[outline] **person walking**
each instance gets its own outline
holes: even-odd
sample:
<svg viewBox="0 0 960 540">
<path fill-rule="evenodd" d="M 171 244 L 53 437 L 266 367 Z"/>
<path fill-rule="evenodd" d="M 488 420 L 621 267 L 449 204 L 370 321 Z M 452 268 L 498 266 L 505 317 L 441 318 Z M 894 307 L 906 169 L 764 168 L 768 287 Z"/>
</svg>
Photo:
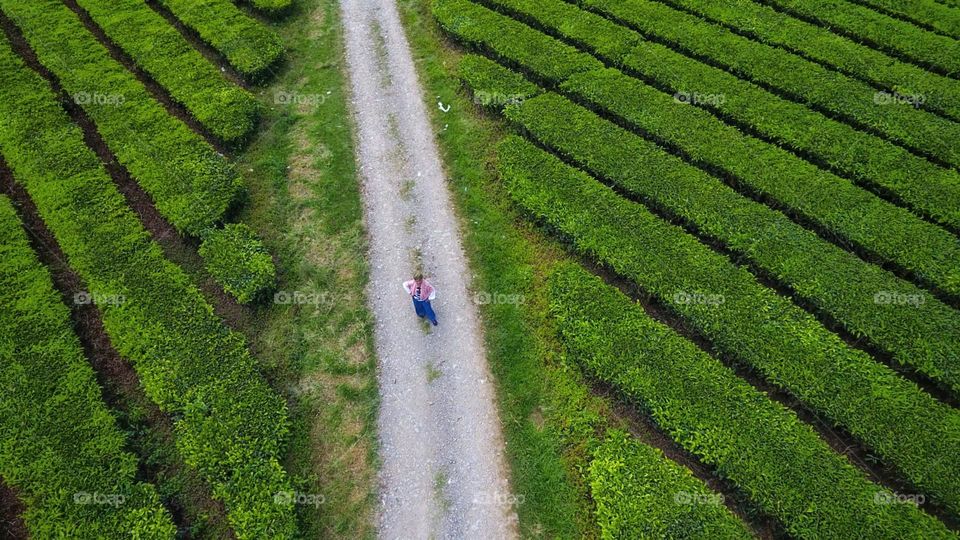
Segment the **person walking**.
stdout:
<svg viewBox="0 0 960 540">
<path fill-rule="evenodd" d="M 413 279 L 403 283 L 403 287 L 412 298 L 416 314 L 421 318 L 426 317 L 435 327 L 439 324 L 430 302 L 436 297 L 436 290 L 421 274 L 417 274 Z"/>
</svg>

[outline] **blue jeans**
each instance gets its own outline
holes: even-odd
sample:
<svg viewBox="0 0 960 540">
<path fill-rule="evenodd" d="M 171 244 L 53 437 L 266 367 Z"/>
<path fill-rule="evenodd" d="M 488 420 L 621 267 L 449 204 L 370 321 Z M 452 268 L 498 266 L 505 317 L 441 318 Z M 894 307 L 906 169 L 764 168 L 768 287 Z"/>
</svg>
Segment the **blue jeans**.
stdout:
<svg viewBox="0 0 960 540">
<path fill-rule="evenodd" d="M 420 318 L 426 317 L 429 321 L 435 325 L 437 324 L 437 319 L 429 300 L 419 301 L 413 298 L 413 302 L 416 313 Z"/>
</svg>

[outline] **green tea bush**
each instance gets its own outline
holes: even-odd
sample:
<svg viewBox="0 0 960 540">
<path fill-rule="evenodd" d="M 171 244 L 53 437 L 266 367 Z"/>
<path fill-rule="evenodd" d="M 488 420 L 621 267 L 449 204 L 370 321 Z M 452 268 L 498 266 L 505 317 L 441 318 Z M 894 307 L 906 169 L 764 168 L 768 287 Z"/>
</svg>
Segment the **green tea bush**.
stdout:
<svg viewBox="0 0 960 540">
<path fill-rule="evenodd" d="M 653 135 L 679 148 L 693 160 L 726 172 L 739 184 L 773 200 L 832 234 L 843 244 L 853 244 L 873 255 L 910 271 L 923 282 L 955 295 L 960 294 L 960 247 L 955 236 L 878 197 L 775 146 L 744 134 L 703 110 L 612 69 L 578 72 L 559 85 L 560 90 L 624 120 L 644 133 Z M 533 31 L 527 34 L 512 33 L 506 37 L 492 32 L 484 39 L 502 42 L 525 38 L 544 45 L 554 39 Z M 576 137 L 577 133 L 567 133 L 563 119 L 547 111 L 538 121 L 547 125 L 552 134 Z M 534 62 L 544 62 L 538 58 L 517 55 L 508 59 L 525 71 L 537 72 Z M 633 46 L 625 36 L 623 42 L 608 42 L 605 46 L 612 50 L 628 50 Z M 694 174 L 704 175 L 673 160 L 674 166 Z M 574 7 L 561 3 L 561 14 Z M 519 50 L 519 46 L 507 45 L 505 50 Z"/>
<path fill-rule="evenodd" d="M 521 75 L 500 65 L 482 56 L 470 54 L 463 57 L 458 66 L 458 74 L 472 94 L 476 104 L 497 109 L 501 109 L 507 105 L 519 103 L 540 93 L 540 89 Z"/>
<path fill-rule="evenodd" d="M 541 40 L 536 38 L 540 33 L 518 22 L 498 14 L 488 9 L 464 0 L 436 0 L 433 5 L 433 13 L 442 27 L 460 41 L 492 52 L 500 57 L 520 60 L 535 76 L 551 81 L 561 81 L 575 73 L 603 68 L 603 64 L 595 58 L 572 47 L 555 40 Z M 510 39 L 490 39 L 495 36 L 510 37 Z"/>
<path fill-rule="evenodd" d="M 652 417 L 671 438 L 731 482 L 762 511 L 778 519 L 792 538 L 954 538 L 942 523 L 909 504 L 881 504 L 894 494 L 871 482 L 844 457 L 834 452 L 809 426 L 801 422 L 794 413 L 743 381 L 732 371 L 663 324 L 655 321 L 627 297 L 577 266 L 562 265 L 550 279 L 551 308 L 572 357 L 596 377 L 610 383 Z M 651 482 L 641 466 L 633 470 L 640 482 Z M 630 492 L 613 492 L 620 498 L 628 498 Z M 626 459 L 614 452 L 607 460 Z M 603 510 L 605 501 L 601 498 L 597 511 Z M 637 511 L 651 513 L 656 510 L 641 508 Z"/>
<path fill-rule="evenodd" d="M 940 167 L 880 138 L 859 131 L 843 123 L 834 121 L 797 103 L 782 99 L 731 74 L 677 53 L 657 43 L 647 41 L 639 33 L 560 0 L 489 0 L 503 9 L 515 12 L 571 42 L 592 51 L 607 62 L 641 78 L 679 99 L 685 97 L 725 120 L 732 119 L 747 126 L 773 142 L 815 159 L 867 186 L 895 194 L 913 209 L 943 224 L 960 229 L 960 172 Z M 446 11 L 435 11 L 443 26 L 445 17 L 458 16 L 464 26 L 463 18 L 474 17 L 470 38 L 458 38 L 468 44 L 495 55 L 513 67 L 522 66 L 525 71 L 553 85 L 561 84 L 575 73 L 548 76 L 541 66 L 562 63 L 575 52 L 562 49 L 562 43 L 517 21 L 464 0 L 438 0 L 437 4 L 467 6 Z M 540 51 L 564 50 L 564 56 L 544 58 Z M 582 67 L 574 72 L 593 71 Z"/>
<path fill-rule="evenodd" d="M 173 99 L 184 106 L 197 120 L 215 136 L 228 143 L 235 143 L 248 137 L 256 126 L 259 115 L 259 105 L 252 94 L 228 81 L 218 69 L 204 58 L 173 26 L 141 0 L 77 0 L 78 5 L 82 7 L 111 40 L 118 46 L 143 70 L 168 91 Z"/>
<path fill-rule="evenodd" d="M 275 15 L 280 14 L 290 9 L 293 4 L 293 0 L 248 0 L 256 10 L 260 11 L 269 15 Z"/>
<path fill-rule="evenodd" d="M 69 311 L 53 286 L 49 271 L 39 262 L 8 198 L 0 196 L 0 337 L 0 381 L 4 382 L 0 398 L 0 474 L 6 483 L 16 488 L 26 507 L 24 522 L 34 538 L 174 538 L 176 529 L 152 485 L 136 482 L 137 458 L 124 450 L 127 440 L 101 398 L 101 389 L 72 329 Z"/>
<path fill-rule="evenodd" d="M 870 6 L 883 13 L 891 14 L 895 18 L 905 18 L 921 26 L 932 28 L 938 32 L 948 35 L 956 39 L 960 39 L 960 11 L 932 0 L 861 0 L 861 3 Z"/>
<path fill-rule="evenodd" d="M 872 448 L 881 459 L 897 468 L 916 487 L 957 514 L 960 507 L 960 414 L 862 352 L 848 346 L 810 315 L 774 291 L 758 284 L 754 276 L 675 226 L 666 223 L 640 205 L 623 199 L 609 188 L 521 138 L 510 135 L 498 147 L 498 167 L 513 199 L 527 212 L 571 241 L 576 249 L 630 280 L 684 320 L 691 330 L 707 338 L 716 352 L 749 365 L 773 384 L 783 388 Z"/>
<path fill-rule="evenodd" d="M 17 0 L 0 0 L 0 8 L 21 30 L 42 64 L 56 76 L 63 88 L 94 122 L 101 137 L 114 155 L 152 199 L 158 211 L 180 232 L 195 235 L 219 221 L 242 187 L 242 181 L 227 159 L 167 111 L 130 72 L 112 58 L 109 53 L 85 27 L 77 16 L 59 0 L 39 0 L 28 2 Z"/>
<path fill-rule="evenodd" d="M 960 397 L 960 314 L 913 284 L 859 258 L 798 225 L 779 212 L 743 196 L 715 178 L 658 147 L 556 94 L 548 93 L 507 108 L 507 116 L 522 127 L 526 134 L 593 174 L 616 184 L 620 189 L 684 221 L 701 234 L 716 240 L 792 289 L 801 298 L 828 314 L 854 335 L 868 338 L 871 343 L 891 353 L 895 359 L 952 388 Z M 960 244 L 946 232 L 944 240 L 932 235 L 930 243 L 945 251 L 944 264 L 951 292 L 960 292 Z M 673 126 L 678 133 L 690 133 L 693 141 L 704 135 L 703 146 L 693 151 L 711 153 L 710 132 L 699 134 L 681 121 Z M 641 95 L 626 88 L 601 91 L 612 99 L 629 95 L 624 101 L 632 104 Z M 656 116 L 668 103 L 642 102 L 635 107 Z M 863 221 L 852 215 L 846 221 L 847 230 L 862 225 Z M 836 196 L 825 190 L 823 199 Z M 884 214 L 873 220 L 880 225 Z M 670 124 L 667 116 L 661 123 Z M 603 78 L 590 78 L 599 83 Z"/>
<path fill-rule="evenodd" d="M 827 64 L 845 73 L 906 96 L 921 95 L 925 98 L 923 106 L 960 120 L 960 81 L 932 73 L 908 62 L 898 60 L 856 41 L 834 33 L 825 28 L 802 21 L 751 0 L 668 0 L 668 3 L 698 14 L 708 19 L 734 28 L 739 32 L 762 42 L 789 50 L 815 61 Z M 915 5 L 936 6 L 933 1 L 920 0 L 910 3 Z M 899 0 L 868 0 L 882 3 L 902 5 Z"/>
<path fill-rule="evenodd" d="M 248 303 L 261 297 L 276 285 L 276 267 L 271 256 L 255 233 L 246 224 L 227 224 L 221 229 L 214 229 L 207 233 L 199 249 L 199 253 L 207 270 L 221 286 L 241 303 Z"/>
<path fill-rule="evenodd" d="M 0 39 L 0 69 L 4 82 L 0 89 L 0 152 L 18 182 L 23 185 L 72 268 L 93 292 L 125 300 L 99 305 L 104 328 L 117 352 L 131 361 L 146 395 L 173 418 L 177 450 L 185 463 L 209 483 L 216 498 L 223 501 L 230 523 L 239 539 L 292 538 L 296 532 L 293 508 L 274 499 L 279 492 L 290 492 L 290 483 L 280 464 L 289 427 L 286 403 L 263 379 L 242 335 L 227 328 L 183 270 L 166 259 L 105 171 L 98 157 L 85 145 L 82 132 L 64 112 L 48 84 L 13 52 L 7 41 Z"/>
<path fill-rule="evenodd" d="M 954 76 L 960 74 L 960 41 L 929 32 L 907 22 L 890 17 L 854 3 L 825 0 L 763 0 L 766 4 L 802 19 L 814 21 L 822 26 L 897 56 L 924 66 L 930 66 L 940 72 Z M 904 2 L 898 2 L 904 8 L 908 8 Z"/>
<path fill-rule="evenodd" d="M 960 146 L 954 142 L 960 140 L 960 124 L 913 106 L 885 102 L 874 87 L 783 50 L 742 37 L 723 27 L 649 0 L 583 0 L 584 5 L 600 10 L 637 29 L 645 35 L 668 44 L 672 48 L 722 67 L 742 78 L 789 95 L 794 101 L 826 111 L 856 125 L 863 126 L 899 144 L 936 157 L 954 166 L 960 165 Z"/>
<path fill-rule="evenodd" d="M 279 62 L 284 52 L 283 42 L 273 30 L 246 14 L 229 0 L 158 0 L 161 5 L 167 9 L 186 26 L 196 32 L 202 40 L 218 51 L 244 77 L 251 80 L 260 80 L 267 77 L 271 68 Z"/>
<path fill-rule="evenodd" d="M 687 469 L 667 459 L 659 450 L 636 441 L 623 431 L 611 431 L 603 442 L 593 453 L 588 476 L 602 538 L 609 539 L 631 538 L 692 539 L 745 539 L 752 538 L 744 524 L 723 505 L 723 496 L 710 490 Z"/>
</svg>

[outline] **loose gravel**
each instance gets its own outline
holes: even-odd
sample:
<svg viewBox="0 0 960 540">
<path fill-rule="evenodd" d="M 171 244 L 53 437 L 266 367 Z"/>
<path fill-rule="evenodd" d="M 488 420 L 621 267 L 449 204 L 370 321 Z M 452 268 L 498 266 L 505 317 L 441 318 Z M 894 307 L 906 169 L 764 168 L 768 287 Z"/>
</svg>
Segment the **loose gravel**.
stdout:
<svg viewBox="0 0 960 540">
<path fill-rule="evenodd" d="M 459 228 L 412 56 L 394 0 L 340 0 L 353 113 L 357 128 L 357 156 L 362 182 L 371 271 L 368 297 L 375 319 L 375 344 L 380 364 L 378 376 L 381 398 L 379 429 L 381 459 L 379 535 L 383 538 L 516 538 L 516 516 L 512 507 L 503 452 L 503 440 L 475 302 L 469 290 L 470 271 L 461 244 Z M 400 284 L 421 269 L 439 293 L 433 304 L 439 319 L 438 328 L 423 324 L 414 314 L 413 305 Z"/>
</svg>

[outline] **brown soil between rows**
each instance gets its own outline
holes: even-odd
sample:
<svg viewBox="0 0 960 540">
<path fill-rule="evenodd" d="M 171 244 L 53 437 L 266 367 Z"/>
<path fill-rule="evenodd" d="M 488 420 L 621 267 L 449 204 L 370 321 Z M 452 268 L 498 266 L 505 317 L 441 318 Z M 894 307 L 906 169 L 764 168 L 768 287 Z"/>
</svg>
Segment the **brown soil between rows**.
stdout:
<svg viewBox="0 0 960 540">
<path fill-rule="evenodd" d="M 25 540 L 29 537 L 27 529 L 22 517 L 25 507 L 14 489 L 6 484 L 2 478 L 0 478 L 0 538 L 7 540 Z"/>
</svg>

